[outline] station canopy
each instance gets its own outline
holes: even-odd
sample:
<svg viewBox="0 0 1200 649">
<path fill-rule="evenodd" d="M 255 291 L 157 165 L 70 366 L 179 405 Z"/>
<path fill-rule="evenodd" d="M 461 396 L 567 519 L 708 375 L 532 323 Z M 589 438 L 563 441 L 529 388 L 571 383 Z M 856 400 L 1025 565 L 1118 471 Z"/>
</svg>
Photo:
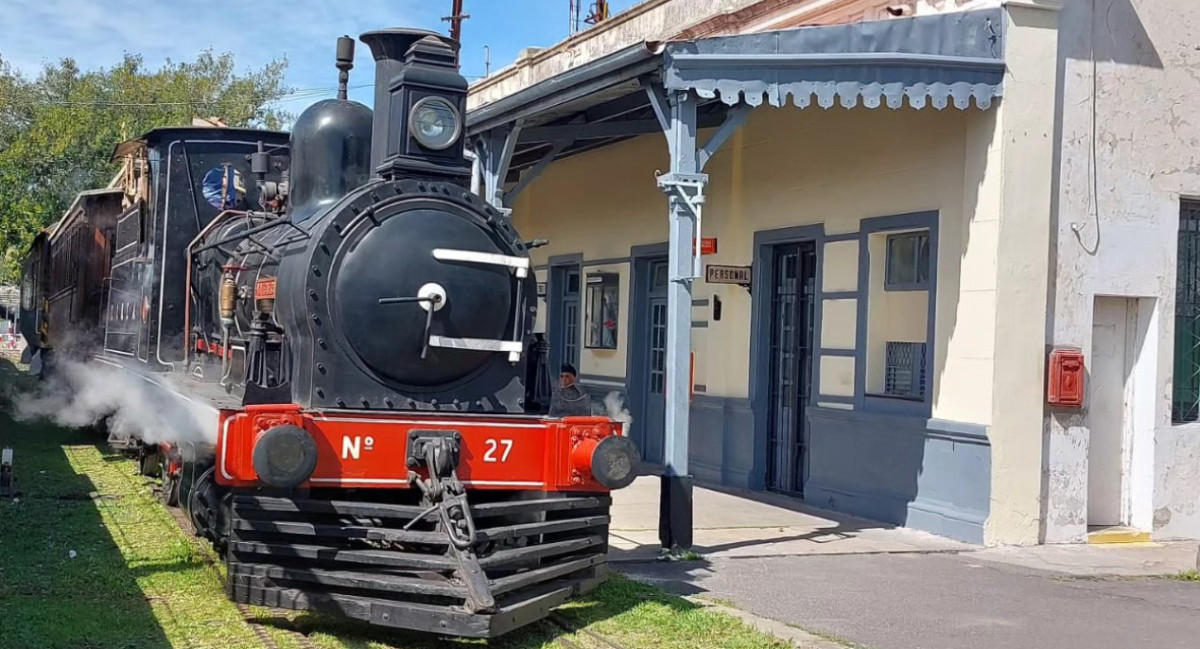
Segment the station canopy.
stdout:
<svg viewBox="0 0 1200 649">
<path fill-rule="evenodd" d="M 702 128 L 721 126 L 731 108 L 756 106 L 842 108 L 987 109 L 1003 94 L 1006 15 L 1002 7 L 925 16 L 680 41 L 638 43 L 549 78 L 467 113 L 468 136 L 479 141 L 501 131 L 518 133 L 504 177 L 509 183 L 517 180 L 524 169 L 543 167 L 555 160 L 643 134 L 663 132 L 650 95 L 692 90 L 699 99 L 696 126 Z"/>
</svg>

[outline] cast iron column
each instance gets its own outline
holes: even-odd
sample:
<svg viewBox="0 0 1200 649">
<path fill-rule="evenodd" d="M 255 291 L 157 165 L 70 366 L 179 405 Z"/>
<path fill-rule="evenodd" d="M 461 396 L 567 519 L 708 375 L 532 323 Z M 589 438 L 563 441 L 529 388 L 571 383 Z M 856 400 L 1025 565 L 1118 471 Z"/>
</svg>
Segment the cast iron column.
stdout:
<svg viewBox="0 0 1200 649">
<path fill-rule="evenodd" d="M 690 549 L 693 541 L 692 479 L 688 469 L 690 385 L 692 280 L 694 275 L 694 258 L 695 214 L 688 200 L 689 190 L 670 182 L 683 176 L 695 179 L 697 173 L 696 126 L 696 99 L 688 92 L 675 92 L 669 98 L 669 127 L 667 135 L 671 156 L 670 176 L 660 179 L 660 184 L 669 195 L 669 274 L 665 379 L 665 470 L 662 479 L 660 505 L 660 541 L 664 549 Z"/>
</svg>

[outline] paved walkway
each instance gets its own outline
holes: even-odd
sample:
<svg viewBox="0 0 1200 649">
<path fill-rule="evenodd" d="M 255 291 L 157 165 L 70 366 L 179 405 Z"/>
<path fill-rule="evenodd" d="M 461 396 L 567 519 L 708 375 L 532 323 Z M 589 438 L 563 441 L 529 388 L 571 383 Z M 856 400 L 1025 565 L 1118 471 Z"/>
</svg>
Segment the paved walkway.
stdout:
<svg viewBox="0 0 1200 649">
<path fill-rule="evenodd" d="M 694 550 L 707 557 L 751 557 L 793 555 L 902 552 L 959 551 L 974 547 L 930 534 L 806 507 L 794 499 L 770 494 L 731 494 L 696 487 L 694 497 Z M 610 530 L 611 559 L 616 562 L 652 559 L 658 554 L 659 478 L 642 477 L 626 489 L 614 492 L 613 521 Z"/>
<path fill-rule="evenodd" d="M 984 549 L 920 533 L 809 509 L 786 500 L 754 495 L 751 500 L 698 488 L 696 495 L 696 548 L 702 560 L 666 563 L 643 561 L 657 553 L 657 481 L 646 479 L 615 498 L 611 556 L 621 571 L 678 593 L 727 602 L 749 613 L 867 649 L 1084 649 L 1138 647 L 1194 649 L 1200 646 L 1200 583 L 1160 578 L 1196 567 L 1197 543 L 1114 546 L 1052 546 Z"/>
</svg>

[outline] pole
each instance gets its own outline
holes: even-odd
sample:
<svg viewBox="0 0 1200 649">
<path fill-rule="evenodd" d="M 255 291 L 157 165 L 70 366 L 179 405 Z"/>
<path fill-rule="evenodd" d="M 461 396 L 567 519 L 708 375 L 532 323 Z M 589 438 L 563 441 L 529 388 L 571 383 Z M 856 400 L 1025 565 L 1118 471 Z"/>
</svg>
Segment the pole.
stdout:
<svg viewBox="0 0 1200 649">
<path fill-rule="evenodd" d="M 688 473 L 692 284 L 694 276 L 694 244 L 696 207 L 702 200 L 705 177 L 697 173 L 697 100 L 690 92 L 678 92 L 669 97 L 669 120 L 667 136 L 671 155 L 671 171 L 667 178 L 660 178 L 660 185 L 669 195 L 669 272 L 666 364 L 665 369 L 665 470 L 662 479 L 660 503 L 660 541 L 664 550 L 689 550 L 693 540 L 692 476 Z"/>
<path fill-rule="evenodd" d="M 464 0 L 453 0 L 452 7 L 452 15 L 443 18 L 443 21 L 447 21 L 451 24 L 450 31 L 450 37 L 456 41 L 461 42 L 461 32 L 462 22 L 471 16 L 463 13 L 463 6 Z"/>
</svg>

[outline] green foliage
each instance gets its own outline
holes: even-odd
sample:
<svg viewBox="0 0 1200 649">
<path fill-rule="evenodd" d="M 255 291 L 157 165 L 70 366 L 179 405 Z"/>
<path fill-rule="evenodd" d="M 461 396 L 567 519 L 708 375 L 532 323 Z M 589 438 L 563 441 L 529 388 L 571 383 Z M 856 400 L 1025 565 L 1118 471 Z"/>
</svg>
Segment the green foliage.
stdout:
<svg viewBox="0 0 1200 649">
<path fill-rule="evenodd" d="M 24 250 L 36 234 L 59 217 L 79 191 L 107 185 L 119 168 L 109 161 L 115 145 L 157 127 L 190 125 L 193 117 L 220 117 L 230 126 L 280 127 L 291 117 L 270 105 L 288 92 L 282 82 L 287 61 L 278 60 L 244 74 L 237 74 L 233 56 L 205 51 L 192 62 L 167 62 L 157 70 L 148 69 L 140 56 L 127 54 L 122 62 L 109 69 L 83 71 L 72 58 L 47 65 L 35 79 L 23 76 L 0 57 L 0 284 L 14 284 Z"/>
</svg>

